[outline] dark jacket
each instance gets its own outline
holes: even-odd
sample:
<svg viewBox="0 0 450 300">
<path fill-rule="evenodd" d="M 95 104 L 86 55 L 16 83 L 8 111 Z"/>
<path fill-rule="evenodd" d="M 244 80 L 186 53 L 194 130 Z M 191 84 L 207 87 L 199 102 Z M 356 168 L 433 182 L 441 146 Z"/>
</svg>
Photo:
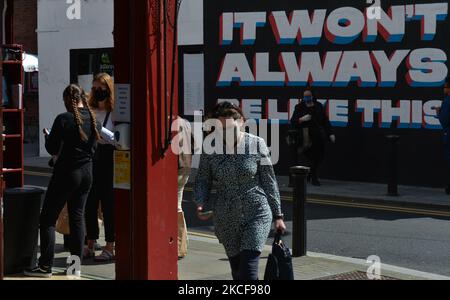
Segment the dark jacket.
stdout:
<svg viewBox="0 0 450 300">
<path fill-rule="evenodd" d="M 328 137 L 334 133 L 333 132 L 330 122 L 327 116 L 323 105 L 319 101 L 314 100 L 314 107 L 307 107 L 304 101 L 300 102 L 295 108 L 293 115 L 290 122 L 292 129 L 309 128 L 311 138 L 314 140 L 317 140 L 321 138 L 321 128 Z M 299 123 L 299 119 L 309 114 L 313 117 L 310 121 Z"/>
<path fill-rule="evenodd" d="M 444 141 L 448 143 L 448 136 L 450 133 L 450 96 L 447 96 L 443 102 L 438 116 L 441 125 L 444 131 Z"/>
<path fill-rule="evenodd" d="M 92 161 L 93 156 L 97 147 L 97 141 L 94 134 L 91 129 L 91 120 L 88 109 L 83 108 L 79 109 L 83 123 L 82 128 L 88 137 L 88 141 L 83 141 L 80 137 L 73 113 L 69 112 L 63 113 L 57 116 L 55 120 L 50 133 L 45 142 L 46 151 L 51 155 L 59 155 L 55 165 L 55 169 L 63 170 L 64 169 L 70 170 L 81 166 Z M 97 129 L 100 133 L 102 126 L 98 121 L 97 124 Z"/>
</svg>

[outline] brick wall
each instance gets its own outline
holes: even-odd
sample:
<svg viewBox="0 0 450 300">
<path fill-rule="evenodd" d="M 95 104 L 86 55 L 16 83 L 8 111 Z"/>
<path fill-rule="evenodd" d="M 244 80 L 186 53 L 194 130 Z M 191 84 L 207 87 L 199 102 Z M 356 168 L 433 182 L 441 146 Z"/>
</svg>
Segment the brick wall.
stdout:
<svg viewBox="0 0 450 300">
<path fill-rule="evenodd" d="M 24 114 L 25 120 L 24 125 L 25 143 L 39 143 L 39 114 L 38 95 L 25 95 L 24 100 L 24 107 L 25 109 Z"/>
<path fill-rule="evenodd" d="M 14 43 L 23 45 L 25 53 L 38 54 L 37 39 L 37 35 L 36 31 L 37 27 L 37 0 L 14 0 L 14 19 L 13 23 L 14 39 Z M 25 118 L 25 143 L 38 143 L 39 125 L 39 109 L 38 94 L 34 93 L 35 94 L 26 94 L 24 98 Z"/>
<path fill-rule="evenodd" d="M 14 0 L 14 35 L 15 43 L 24 45 L 24 51 L 29 53 L 36 54 L 38 53 L 37 44 L 37 35 L 36 31 L 37 27 L 37 0 Z"/>
</svg>

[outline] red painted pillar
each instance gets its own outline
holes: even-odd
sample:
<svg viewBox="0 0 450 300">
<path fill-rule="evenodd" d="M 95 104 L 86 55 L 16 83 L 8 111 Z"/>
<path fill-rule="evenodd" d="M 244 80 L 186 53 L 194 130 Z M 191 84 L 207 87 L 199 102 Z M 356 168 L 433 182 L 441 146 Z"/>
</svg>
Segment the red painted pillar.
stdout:
<svg viewBox="0 0 450 300">
<path fill-rule="evenodd" d="M 131 83 L 132 146 L 131 153 L 132 164 L 131 175 L 131 191 L 116 190 L 116 214 L 117 242 L 116 279 L 177 279 L 177 158 L 169 148 L 165 156 L 161 156 L 169 113 L 165 101 L 169 101 L 172 65 L 173 28 L 163 26 L 163 0 L 154 1 L 148 0 L 115 0 L 114 4 L 115 8 L 115 24 L 114 28 L 115 48 L 115 83 Z M 169 0 L 168 11 L 169 23 L 173 23 L 175 0 Z M 167 34 L 166 52 L 164 50 L 164 34 Z M 174 109 L 179 105 L 175 94 Z M 167 76 L 164 76 L 164 64 L 167 68 Z M 177 76 L 175 76 L 174 84 L 177 84 Z M 175 85 L 174 92 L 179 88 Z M 168 80 L 165 85 L 164 78 Z"/>
<path fill-rule="evenodd" d="M 4 279 L 4 240 L 3 212 L 3 195 L 4 189 L 3 172 L 0 170 L 0 229 L 0 280 Z M 7 8 L 5 18 L 5 29 L 4 27 L 5 35 L 5 44 L 14 44 L 13 23 L 13 4 L 14 4 L 12 0 L 8 0 L 6 4 L 7 4 Z M 3 169 L 3 139 L 0 143 L 0 151 L 2 151 L 0 154 L 0 168 Z M 0 49 L 0 78 L 3 73 L 3 57 Z M 3 112 L 0 111 L 0 133 L 3 133 Z M 0 96 L 0 102 L 4 102 L 1 94 Z M 5 2 L 1 7 L 3 12 Z M 3 86 L 0 82 L 0 88 Z M 3 38 L 0 33 L 0 35 L 2 37 L 1 42 Z M 0 17 L 0 22 L 2 19 Z M 1 25 L 0 29 L 2 29 Z"/>
<path fill-rule="evenodd" d="M 116 279 L 123 280 L 132 278 L 131 255 L 132 255 L 131 246 L 131 193 L 127 190 L 120 190 L 116 189 L 115 193 L 116 249 Z M 131 81 L 131 73 L 130 60 L 132 46 L 130 42 L 131 40 L 129 33 L 131 27 L 130 22 L 130 10 L 131 4 L 126 1 L 116 1 L 114 3 L 114 44 L 115 70 L 114 79 L 116 84 L 129 84 Z"/>
</svg>

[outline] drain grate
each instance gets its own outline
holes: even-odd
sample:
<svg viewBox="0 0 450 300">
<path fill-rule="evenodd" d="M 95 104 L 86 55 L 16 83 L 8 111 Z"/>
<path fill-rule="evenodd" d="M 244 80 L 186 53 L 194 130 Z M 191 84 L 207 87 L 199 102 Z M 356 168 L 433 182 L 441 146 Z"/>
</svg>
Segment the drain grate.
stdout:
<svg viewBox="0 0 450 300">
<path fill-rule="evenodd" d="M 366 273 L 364 272 L 358 271 L 354 271 L 352 272 L 344 273 L 325 277 L 317 279 L 318 280 L 369 280 Z M 396 279 L 391 277 L 385 276 L 381 276 L 380 280 L 398 280 Z"/>
</svg>

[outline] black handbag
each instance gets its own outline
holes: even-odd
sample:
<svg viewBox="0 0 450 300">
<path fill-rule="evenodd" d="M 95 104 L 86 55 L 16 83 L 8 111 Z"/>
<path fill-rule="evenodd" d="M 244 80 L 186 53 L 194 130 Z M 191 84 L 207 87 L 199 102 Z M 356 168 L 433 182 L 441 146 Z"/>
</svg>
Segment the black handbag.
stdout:
<svg viewBox="0 0 450 300">
<path fill-rule="evenodd" d="M 292 261 L 292 257 L 289 249 L 284 244 L 281 239 L 281 233 L 276 233 L 274 241 L 272 247 L 272 253 L 268 257 L 267 263 L 264 276 L 264 280 L 294 280 L 293 268 Z"/>
</svg>

